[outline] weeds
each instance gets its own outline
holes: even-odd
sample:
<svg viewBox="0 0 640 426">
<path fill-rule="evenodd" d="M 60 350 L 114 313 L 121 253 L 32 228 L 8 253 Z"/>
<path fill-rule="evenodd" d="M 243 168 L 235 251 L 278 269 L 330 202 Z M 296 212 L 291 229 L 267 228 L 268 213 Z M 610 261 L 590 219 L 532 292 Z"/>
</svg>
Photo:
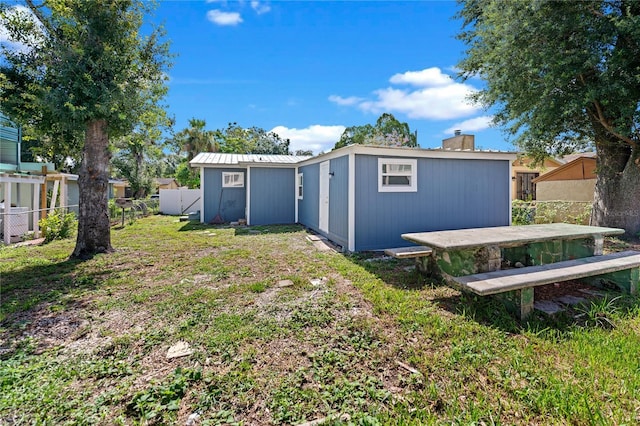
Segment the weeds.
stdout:
<svg viewBox="0 0 640 426">
<path fill-rule="evenodd" d="M 615 303 L 621 298 L 620 296 L 609 299 L 609 296 L 590 301 L 588 305 L 582 305 L 577 307 L 578 315 L 579 318 L 584 318 L 585 327 L 598 327 L 611 329 L 615 328 L 615 323 L 613 318 L 619 313 L 619 310 Z"/>
<path fill-rule="evenodd" d="M 132 416 L 144 421 L 157 422 L 162 418 L 164 424 L 167 421 L 175 419 L 175 413 L 180 407 L 180 401 L 185 395 L 188 388 L 191 384 L 199 382 L 202 378 L 202 372 L 199 370 L 183 370 L 178 367 L 166 382 L 152 385 L 147 389 L 137 392 L 132 399 L 127 405 L 127 410 Z"/>
</svg>

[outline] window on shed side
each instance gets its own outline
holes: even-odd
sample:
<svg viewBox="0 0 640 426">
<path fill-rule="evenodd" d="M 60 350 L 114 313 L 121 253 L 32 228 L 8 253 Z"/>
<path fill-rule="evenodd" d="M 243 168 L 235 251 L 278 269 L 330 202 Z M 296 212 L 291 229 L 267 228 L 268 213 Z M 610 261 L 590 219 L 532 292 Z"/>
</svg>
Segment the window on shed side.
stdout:
<svg viewBox="0 0 640 426">
<path fill-rule="evenodd" d="M 298 173 L 297 176 L 297 199 L 302 200 L 303 198 L 303 173 Z"/>
<path fill-rule="evenodd" d="M 417 159 L 378 158 L 378 192 L 417 192 Z"/>
<path fill-rule="evenodd" d="M 244 172 L 222 172 L 222 188 L 240 188 L 244 187 Z"/>
</svg>

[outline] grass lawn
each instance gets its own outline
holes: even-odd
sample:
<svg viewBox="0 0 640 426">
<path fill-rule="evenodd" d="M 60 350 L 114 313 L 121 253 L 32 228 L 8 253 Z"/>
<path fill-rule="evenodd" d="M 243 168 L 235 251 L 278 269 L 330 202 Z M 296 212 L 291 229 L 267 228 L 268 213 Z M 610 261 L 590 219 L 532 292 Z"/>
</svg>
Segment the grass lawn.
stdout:
<svg viewBox="0 0 640 426">
<path fill-rule="evenodd" d="M 302 226 L 277 226 L 234 229 L 179 222 L 173 217 L 151 216 L 111 232 L 115 252 L 82 262 L 67 260 L 75 241 L 58 241 L 42 246 L 0 248 L 0 424 L 161 424 L 228 425 L 294 424 L 325 418 L 325 424 L 381 425 L 444 424 L 638 424 L 640 420 L 640 306 L 639 299 L 617 293 L 552 317 L 537 312 L 529 322 L 520 324 L 495 301 L 473 298 L 426 279 L 411 270 L 412 261 L 380 260 L 373 254 L 348 255 L 315 249 Z M 185 341 L 194 353 L 167 360 L 168 348 Z"/>
</svg>

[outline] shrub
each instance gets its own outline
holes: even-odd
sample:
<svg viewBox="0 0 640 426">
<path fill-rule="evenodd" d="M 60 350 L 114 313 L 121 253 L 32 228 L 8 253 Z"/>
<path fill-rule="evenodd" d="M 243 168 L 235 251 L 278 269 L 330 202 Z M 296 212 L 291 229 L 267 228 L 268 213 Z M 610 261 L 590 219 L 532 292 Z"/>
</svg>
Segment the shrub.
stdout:
<svg viewBox="0 0 640 426">
<path fill-rule="evenodd" d="M 75 228 L 76 224 L 75 213 L 65 213 L 60 210 L 54 210 L 44 218 L 39 221 L 39 225 L 44 237 L 44 242 L 47 243 L 54 240 L 69 238 Z"/>
<path fill-rule="evenodd" d="M 534 205 L 530 202 L 519 200 L 512 200 L 512 225 L 527 225 L 532 224 L 536 213 Z"/>
<path fill-rule="evenodd" d="M 532 201 L 512 200 L 512 225 L 528 225 L 534 223 L 538 224 L 551 223 L 559 223 L 588 224 L 591 215 L 592 207 L 592 203 L 588 202 L 568 201 Z"/>
</svg>

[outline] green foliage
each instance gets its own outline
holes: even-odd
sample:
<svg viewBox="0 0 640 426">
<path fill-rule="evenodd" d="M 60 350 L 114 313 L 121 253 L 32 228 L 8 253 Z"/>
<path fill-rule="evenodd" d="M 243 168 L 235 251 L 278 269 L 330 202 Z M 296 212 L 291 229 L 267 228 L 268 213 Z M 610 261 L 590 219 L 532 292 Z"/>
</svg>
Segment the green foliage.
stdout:
<svg viewBox="0 0 640 426">
<path fill-rule="evenodd" d="M 199 370 L 194 370 L 177 368 L 169 379 L 164 383 L 155 384 L 135 394 L 128 406 L 130 413 L 144 421 L 157 421 L 161 419 L 174 418 L 176 413 L 180 407 L 180 401 L 185 394 L 190 384 L 200 381 L 203 373 Z"/>
<path fill-rule="evenodd" d="M 206 125 L 206 120 L 193 118 L 189 120 L 189 127 L 178 132 L 170 143 L 178 153 L 186 153 L 187 159 L 187 163 L 195 157 L 199 152 L 219 152 L 219 146 L 215 138 L 216 132 L 205 129 Z"/>
<path fill-rule="evenodd" d="M 289 155 L 289 139 L 283 139 L 277 134 L 273 132 L 266 132 L 264 129 L 256 127 L 244 128 L 235 123 L 229 123 L 226 129 L 221 129 L 216 131 L 216 140 L 221 152 L 229 153 L 250 154 L 264 154 Z"/>
<path fill-rule="evenodd" d="M 165 156 L 162 150 L 161 138 L 163 129 L 168 129 L 171 124 L 164 110 L 157 106 L 152 106 L 140 116 L 140 122 L 131 133 L 116 140 L 114 144 L 115 154 L 111 160 L 116 177 L 124 178 L 129 182 L 133 196 L 138 199 L 143 198 L 153 191 L 153 177 L 159 175 L 159 164 L 163 162 Z"/>
<path fill-rule="evenodd" d="M 46 217 L 39 220 L 39 225 L 46 243 L 56 240 L 70 238 L 76 226 L 76 219 L 74 213 L 66 213 L 61 210 L 57 209 L 50 212 Z"/>
<path fill-rule="evenodd" d="M 592 203 L 588 202 L 552 201 L 534 201 L 512 200 L 512 225 L 528 225 L 534 223 L 540 224 L 545 223 L 558 223 L 589 224 L 592 211 Z"/>
<path fill-rule="evenodd" d="M 592 210 L 592 203 L 588 202 L 544 201 L 539 201 L 535 203 L 535 223 L 552 223 L 561 222 L 579 224 L 588 224 Z"/>
<path fill-rule="evenodd" d="M 600 128 L 617 135 L 617 143 L 627 146 L 635 136 L 631 130 L 640 120 L 640 82 L 636 75 L 640 53 L 640 4 L 608 1 L 576 2 L 539 1 L 534 4 L 527 2 L 505 2 L 497 0 L 464 1 L 458 17 L 462 18 L 464 27 L 459 37 L 468 47 L 465 58 L 459 64 L 463 76 L 468 77 L 479 74 L 487 81 L 487 86 L 473 96 L 484 105 L 497 107 L 495 122 L 504 126 L 529 153 L 539 157 L 549 153 L 563 154 L 582 149 L 590 141 L 599 138 Z"/>
<path fill-rule="evenodd" d="M 399 122 L 392 114 L 384 113 L 377 120 L 375 126 L 368 124 L 361 126 L 353 126 L 346 128 L 341 137 L 334 147 L 336 149 L 353 144 L 365 144 L 387 146 L 396 146 L 417 147 L 417 134 L 411 132 L 407 123 Z"/>
<path fill-rule="evenodd" d="M 535 209 L 530 205 L 532 203 L 521 200 L 512 200 L 512 225 L 528 225 L 533 223 L 533 219 L 535 215 Z"/>
<path fill-rule="evenodd" d="M 6 60 L 1 67 L 5 79 L 2 83 L 2 108 L 20 123 L 33 123 L 44 134 L 84 131 L 86 123 L 97 119 L 106 120 L 111 136 L 127 134 L 143 114 L 166 93 L 164 69 L 168 66 L 168 45 L 160 40 L 163 33 L 161 28 L 153 29 L 149 35 L 143 36 L 140 31 L 145 13 L 150 11 L 148 3 L 139 1 L 93 3 L 80 0 L 63 2 L 46 2 L 43 8 L 27 1 L 27 8 L 3 7 L 0 14 L 0 22 L 6 29 L 10 40 L 25 48 L 15 49 L 16 44 L 2 43 L 2 52 Z M 82 143 L 81 139 L 74 139 L 74 143 Z"/>
<path fill-rule="evenodd" d="M 610 298 L 607 296 L 590 302 L 586 305 L 582 305 L 577 307 L 578 312 L 580 312 L 579 316 L 583 317 L 585 322 L 585 326 L 588 327 L 615 328 L 615 324 L 612 319 L 621 311 L 615 303 L 620 297 L 616 297 Z"/>
<path fill-rule="evenodd" d="M 199 188 L 200 184 L 200 174 L 199 169 L 195 169 L 190 167 L 186 161 L 179 164 L 176 170 L 175 177 L 176 180 L 180 186 L 186 186 L 191 189 L 195 188 Z"/>
<path fill-rule="evenodd" d="M 160 102 L 167 92 L 166 81 L 170 58 L 167 43 L 162 41 L 163 29 L 146 27 L 142 33 L 144 14 L 150 11 L 149 3 L 140 0 L 87 2 L 83 0 L 53 1 L 38 5 L 28 0 L 25 7 L 0 6 L 0 22 L 10 43 L 0 43 L 3 60 L 0 66 L 0 107 L 16 122 L 29 125 L 42 140 L 53 140 L 54 154 L 82 159 L 78 178 L 80 207 L 76 245 L 72 256 L 85 258 L 111 249 L 106 188 L 110 156 L 109 139 L 127 135 L 145 120 L 145 114 L 160 109 Z"/>
</svg>

